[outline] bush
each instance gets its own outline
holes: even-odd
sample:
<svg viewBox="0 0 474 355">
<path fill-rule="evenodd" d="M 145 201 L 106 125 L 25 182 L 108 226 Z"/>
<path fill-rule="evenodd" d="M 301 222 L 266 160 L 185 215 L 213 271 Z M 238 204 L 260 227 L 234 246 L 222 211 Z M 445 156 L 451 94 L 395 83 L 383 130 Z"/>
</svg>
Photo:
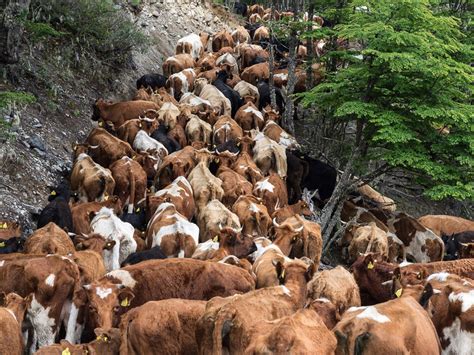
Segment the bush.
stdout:
<svg viewBox="0 0 474 355">
<path fill-rule="evenodd" d="M 147 42 L 144 34 L 137 29 L 134 24 L 119 7 L 109 0 L 33 0 L 32 5 L 32 22 L 48 24 L 59 34 L 67 36 L 86 54 L 96 56 L 103 61 L 121 64 L 127 61 L 132 50 L 140 48 Z"/>
</svg>

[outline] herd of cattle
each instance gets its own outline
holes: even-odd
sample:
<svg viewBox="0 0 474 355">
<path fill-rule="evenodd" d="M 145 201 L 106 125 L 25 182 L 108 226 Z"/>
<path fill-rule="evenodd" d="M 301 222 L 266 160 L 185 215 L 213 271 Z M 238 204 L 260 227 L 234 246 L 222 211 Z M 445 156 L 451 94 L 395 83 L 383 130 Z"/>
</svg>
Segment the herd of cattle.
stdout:
<svg viewBox="0 0 474 355">
<path fill-rule="evenodd" d="M 394 202 L 365 184 L 344 203 L 341 216 L 345 231 L 333 248 L 350 268 L 339 266 L 318 271 L 323 246 L 320 225 L 310 219 L 313 201 L 321 206 L 333 194 L 337 175 L 335 168 L 302 153 L 296 140 L 278 125 L 285 105 L 283 93 L 288 75 L 284 52 L 275 72 L 278 110 L 270 106 L 268 51 L 257 43 L 269 38 L 267 28 L 258 22 L 269 16 L 269 11 L 255 4 L 248 9 L 249 24 L 230 32 L 191 34 L 177 41 L 176 54 L 163 63 L 163 74 L 148 74 L 139 79 L 134 100 L 114 103 L 100 99 L 95 102 L 92 119 L 99 122 L 82 144 L 73 144 L 74 162 L 70 176 L 53 189 L 38 221 L 38 229 L 25 240 L 16 221 L 0 220 L 0 354 L 76 354 L 408 354 L 473 354 L 474 346 L 474 222 L 453 216 L 424 216 L 418 220 L 396 210 Z M 305 70 L 297 68 L 298 85 L 304 90 Z M 319 193 L 306 201 L 301 200 L 304 188 Z M 323 25 L 319 16 L 314 22 Z"/>
</svg>

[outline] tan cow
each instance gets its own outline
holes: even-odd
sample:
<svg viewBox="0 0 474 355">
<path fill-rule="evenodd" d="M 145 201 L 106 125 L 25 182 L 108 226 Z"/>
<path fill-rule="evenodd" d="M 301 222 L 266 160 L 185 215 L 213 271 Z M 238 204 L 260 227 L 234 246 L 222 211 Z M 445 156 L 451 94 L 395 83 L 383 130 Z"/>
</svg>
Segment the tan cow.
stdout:
<svg viewBox="0 0 474 355">
<path fill-rule="evenodd" d="M 7 295 L 1 292 L 0 297 L 0 354 L 22 355 L 24 352 L 24 341 L 22 335 L 22 325 L 26 310 L 29 306 L 32 297 L 30 296 L 23 298 L 15 293 L 10 293 Z"/>
<path fill-rule="evenodd" d="M 231 34 L 233 41 L 236 45 L 239 45 L 241 43 L 249 43 L 251 40 L 250 34 L 248 32 L 243 26 L 238 26 Z"/>
<path fill-rule="evenodd" d="M 194 194 L 195 204 L 197 207 L 198 211 L 201 211 L 210 201 L 216 199 L 221 201 L 224 194 L 222 187 L 222 181 L 218 178 L 213 175 L 209 170 L 205 162 L 199 162 L 189 175 L 188 180 L 192 187 Z"/>
<path fill-rule="evenodd" d="M 259 92 L 257 87 L 245 81 L 242 80 L 236 84 L 233 89 L 237 91 L 242 98 L 247 101 L 251 101 L 257 108 L 258 106 L 260 97 Z"/>
<path fill-rule="evenodd" d="M 213 130 L 213 143 L 216 145 L 222 144 L 232 139 L 237 140 L 243 136 L 243 132 L 242 129 L 236 121 L 232 119 L 229 115 L 225 115 L 220 117 L 214 125 Z"/>
<path fill-rule="evenodd" d="M 224 96 L 216 87 L 208 83 L 208 79 L 201 78 L 195 80 L 194 94 L 211 103 L 211 105 L 216 113 L 219 115 L 231 115 L 231 103 L 229 99 Z"/>
<path fill-rule="evenodd" d="M 197 142 L 202 142 L 208 145 L 212 144 L 211 138 L 212 132 L 212 126 L 208 123 L 201 119 L 197 115 L 191 114 L 185 130 L 187 138 L 188 143 Z"/>
<path fill-rule="evenodd" d="M 273 321 L 266 321 L 254 326 L 254 330 L 252 338 L 244 354 L 282 354 L 286 353 L 291 354 L 334 354 L 337 342 L 335 336 L 327 327 L 319 315 L 312 309 L 305 309 Z"/>
<path fill-rule="evenodd" d="M 160 109 L 157 114 L 157 117 L 159 122 L 164 124 L 167 128 L 172 129 L 174 128 L 177 123 L 177 119 L 180 114 L 180 111 L 178 107 L 174 104 L 170 102 L 166 103 L 164 103 L 162 107 Z"/>
<path fill-rule="evenodd" d="M 150 220 L 147 227 L 146 238 L 148 249 L 158 245 L 163 253 L 169 257 L 191 257 L 199 241 L 199 229 L 197 225 L 188 221 L 184 216 L 179 213 L 173 204 L 165 202 L 160 205 L 153 216 Z"/>
<path fill-rule="evenodd" d="M 35 231 L 26 241 L 24 247 L 25 252 L 29 254 L 50 254 L 67 255 L 75 251 L 74 245 L 71 239 L 65 231 L 52 222 L 50 222 L 45 226 Z"/>
<path fill-rule="evenodd" d="M 287 175 L 287 164 L 286 151 L 285 147 L 267 137 L 261 132 L 254 137 L 253 158 L 257 165 L 264 175 L 268 175 L 272 171 L 276 172 L 283 180 Z"/>
<path fill-rule="evenodd" d="M 359 288 L 354 278 L 351 273 L 341 266 L 337 266 L 336 268 L 330 270 L 326 270 L 316 273 L 308 284 L 308 299 L 315 300 L 321 298 L 325 298 L 331 301 L 336 307 L 339 314 L 342 315 L 349 307 L 357 307 L 361 305 L 361 301 L 359 292 Z"/>
<path fill-rule="evenodd" d="M 255 30 L 253 38 L 253 42 L 258 43 L 259 43 L 262 41 L 268 41 L 270 38 L 270 33 L 268 28 L 264 26 L 261 26 Z"/>
<path fill-rule="evenodd" d="M 241 227 L 238 216 L 225 207 L 217 198 L 210 201 L 203 207 L 199 209 L 199 213 L 197 217 L 197 221 L 199 228 L 200 236 L 199 240 L 203 242 L 209 239 L 213 239 L 217 235 L 219 235 L 220 230 L 227 227 L 240 231 Z"/>
<path fill-rule="evenodd" d="M 360 226 L 356 227 L 353 238 L 350 243 L 348 250 L 348 262 L 353 263 L 361 254 L 376 253 L 380 255 L 383 260 L 388 260 L 389 252 L 387 233 L 379 228 L 373 222 L 366 226 Z"/>
<path fill-rule="evenodd" d="M 259 198 L 251 195 L 244 195 L 239 197 L 232 207 L 232 211 L 238 216 L 242 226 L 242 232 L 246 234 L 259 237 L 262 236 L 268 236 L 269 229 L 272 225 L 272 221 L 265 206 Z"/>
<path fill-rule="evenodd" d="M 262 199 L 270 215 L 280 208 L 288 205 L 288 198 L 286 185 L 277 173 L 272 173 L 271 175 L 255 183 L 254 188 L 253 194 L 258 197 Z"/>
<path fill-rule="evenodd" d="M 273 213 L 271 217 L 278 223 L 282 223 L 286 219 L 296 215 L 301 215 L 306 217 L 310 217 L 313 213 L 306 202 L 301 200 L 294 204 L 286 206 L 278 209 Z"/>
<path fill-rule="evenodd" d="M 238 76 L 239 74 L 239 69 L 237 61 L 234 56 L 230 53 L 225 53 L 221 55 L 216 59 L 216 66 L 223 68 L 229 73 L 229 78 L 232 79 L 233 75 Z M 233 49 L 229 48 L 232 53 Z"/>
<path fill-rule="evenodd" d="M 113 194 L 115 186 L 115 182 L 112 175 L 111 171 L 94 162 L 90 156 L 82 152 L 76 159 L 71 174 L 71 189 L 78 192 L 79 198 L 82 202 L 103 201 L 108 196 Z"/>
<path fill-rule="evenodd" d="M 194 60 L 191 54 L 183 53 L 182 54 L 178 54 L 167 58 L 163 63 L 162 67 L 164 75 L 168 77 L 173 74 L 181 72 L 185 69 L 194 67 Z"/>
<path fill-rule="evenodd" d="M 333 330 L 337 339 L 337 347 L 336 354 L 358 354 L 362 353 L 373 354 L 379 353 L 394 354 L 440 354 L 440 345 L 436 331 L 427 313 L 413 297 L 403 297 L 370 307 L 358 307 L 350 308 Z"/>
<path fill-rule="evenodd" d="M 150 119 L 145 117 L 141 117 L 137 119 L 132 119 L 127 121 L 117 129 L 117 137 L 126 142 L 132 145 L 139 130 L 143 130 L 150 134 L 158 128 L 158 121 L 155 119 Z"/>
<path fill-rule="evenodd" d="M 377 203 L 382 209 L 387 211 L 394 212 L 396 209 L 396 205 L 393 199 L 391 199 L 385 196 L 378 192 L 370 186 L 367 184 L 358 187 L 358 192 L 361 194 Z"/>
<path fill-rule="evenodd" d="M 288 149 L 296 149 L 300 148 L 300 146 L 294 137 L 289 134 L 285 131 L 273 120 L 269 120 L 265 126 L 263 132 L 267 137 L 283 146 Z"/>
<path fill-rule="evenodd" d="M 264 125 L 264 119 L 263 115 L 257 108 L 253 102 L 247 102 L 246 104 L 240 107 L 236 113 L 235 118 L 236 122 L 241 126 L 244 131 L 249 131 L 253 129 L 259 130 L 259 131 L 263 129 Z"/>
<path fill-rule="evenodd" d="M 299 260 L 283 264 L 277 263 L 277 272 L 281 281 L 281 286 L 270 287 L 249 292 L 245 294 L 224 299 L 216 298 L 207 303 L 205 312 L 198 322 L 196 333 L 198 342 L 199 354 L 219 354 L 223 353 L 242 354 L 248 346 L 254 334 L 254 327 L 264 321 L 272 321 L 292 314 L 303 307 L 306 299 L 306 284 L 314 272 L 312 267 Z"/>
<path fill-rule="evenodd" d="M 92 119 L 95 121 L 102 120 L 105 122 L 109 122 L 113 125 L 114 129 L 117 129 L 128 120 L 133 119 L 137 119 L 147 113 L 147 111 L 155 111 L 159 110 L 159 106 L 153 102 L 140 100 L 119 102 L 116 103 L 108 102 L 102 99 L 98 99 L 93 106 L 93 114 Z"/>
<path fill-rule="evenodd" d="M 195 332 L 196 322 L 204 312 L 206 302 L 194 300 L 168 299 L 169 300 L 151 301 L 128 312 L 122 319 L 120 325 L 122 337 L 121 354 L 125 355 L 154 354 L 193 354 L 197 352 L 197 344 L 195 336 Z"/>
<path fill-rule="evenodd" d="M 440 237 L 444 235 L 450 235 L 467 231 L 474 231 L 474 221 L 468 220 L 460 217 L 445 215 L 427 215 L 419 218 L 418 220 L 421 224 L 432 231 Z"/>
<path fill-rule="evenodd" d="M 283 263 L 287 261 L 291 261 L 291 259 L 287 258 L 276 244 L 271 244 L 267 246 L 260 249 L 262 250 L 257 251 L 258 254 L 252 267 L 252 270 L 256 276 L 256 288 L 262 288 L 276 286 L 280 284 L 279 276 L 276 269 L 277 262 Z"/>
<path fill-rule="evenodd" d="M 241 175 L 229 168 L 222 165 L 218 170 L 216 175 L 222 182 L 222 186 L 224 193 L 222 200 L 222 202 L 226 207 L 230 208 L 241 195 L 248 195 L 252 194 L 253 187 L 251 183 L 248 181 Z"/>
</svg>

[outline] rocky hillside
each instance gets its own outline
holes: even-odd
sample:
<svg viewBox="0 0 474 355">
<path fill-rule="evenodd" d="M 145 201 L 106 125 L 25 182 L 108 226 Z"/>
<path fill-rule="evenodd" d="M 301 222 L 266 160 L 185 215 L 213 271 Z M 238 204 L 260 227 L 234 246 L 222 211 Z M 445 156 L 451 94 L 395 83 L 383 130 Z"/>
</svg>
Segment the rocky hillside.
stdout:
<svg viewBox="0 0 474 355">
<path fill-rule="evenodd" d="M 49 192 L 48 187 L 55 184 L 66 170 L 71 167 L 72 143 L 83 140 L 92 127 L 91 115 L 93 102 L 101 95 L 112 100 L 124 100 L 133 96 L 136 79 L 144 73 L 161 72 L 161 65 L 164 59 L 173 54 L 175 44 L 180 37 L 193 32 L 207 31 L 212 32 L 222 28 L 235 27 L 239 21 L 222 8 L 199 0 L 143 0 L 135 7 L 124 1 L 122 7 L 147 37 L 147 48 L 133 54 L 126 68 L 117 68 L 94 63 L 77 66 L 65 60 L 64 49 L 53 40 L 33 44 L 25 42 L 22 49 L 22 60 L 12 69 L 13 77 L 0 82 L 0 91 L 15 91 L 20 90 L 32 93 L 36 98 L 36 103 L 23 107 L 17 107 L 3 113 L 5 120 L 14 120 L 14 127 L 7 140 L 3 140 L 0 146 L 0 217 L 19 220 L 28 234 L 32 225 L 32 213 L 38 212 L 45 203 Z"/>
</svg>

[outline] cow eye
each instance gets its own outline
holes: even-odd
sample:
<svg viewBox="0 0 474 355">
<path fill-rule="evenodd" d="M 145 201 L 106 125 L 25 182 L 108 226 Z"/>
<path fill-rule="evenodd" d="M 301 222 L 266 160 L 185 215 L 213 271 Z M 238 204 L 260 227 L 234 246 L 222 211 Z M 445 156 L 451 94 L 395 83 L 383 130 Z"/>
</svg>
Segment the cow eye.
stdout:
<svg viewBox="0 0 474 355">
<path fill-rule="evenodd" d="M 120 311 L 120 307 L 116 306 L 115 306 L 113 310 L 116 314 L 117 313 Z"/>
</svg>

